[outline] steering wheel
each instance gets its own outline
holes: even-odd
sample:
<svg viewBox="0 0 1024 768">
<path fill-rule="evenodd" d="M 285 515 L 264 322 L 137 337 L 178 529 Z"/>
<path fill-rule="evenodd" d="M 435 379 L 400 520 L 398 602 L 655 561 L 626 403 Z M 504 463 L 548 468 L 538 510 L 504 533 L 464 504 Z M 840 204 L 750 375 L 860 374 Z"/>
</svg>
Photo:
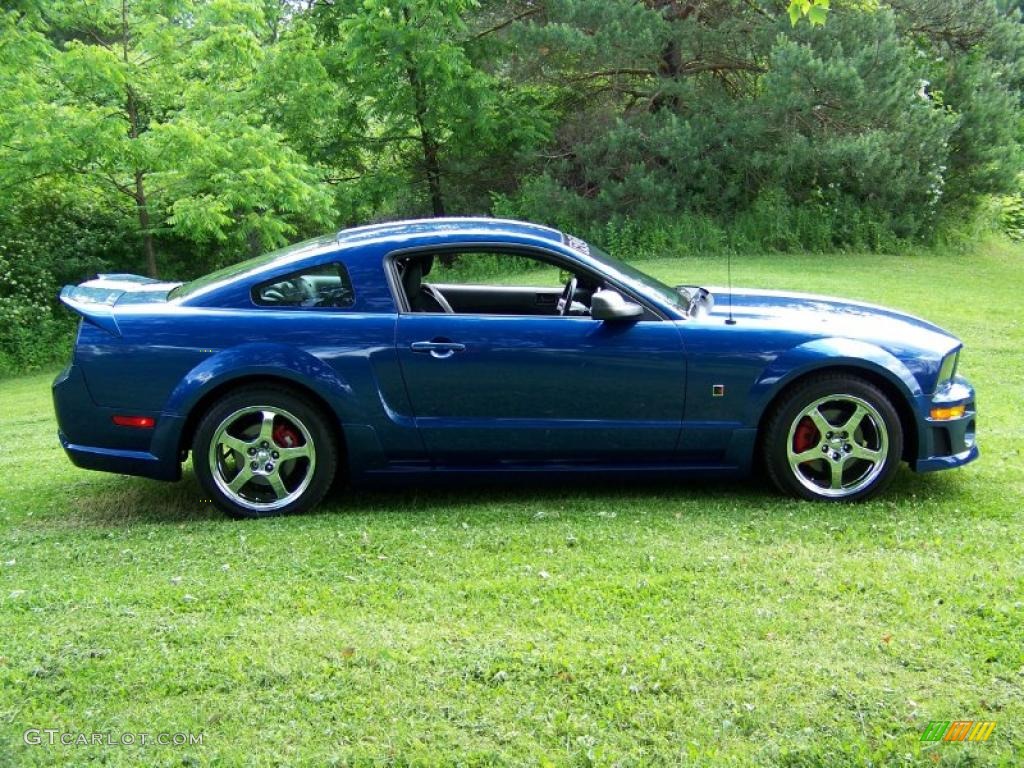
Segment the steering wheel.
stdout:
<svg viewBox="0 0 1024 768">
<path fill-rule="evenodd" d="M 574 274 L 567 283 L 561 297 L 559 304 L 559 315 L 564 316 L 569 315 L 578 284 L 578 278 Z"/>
</svg>

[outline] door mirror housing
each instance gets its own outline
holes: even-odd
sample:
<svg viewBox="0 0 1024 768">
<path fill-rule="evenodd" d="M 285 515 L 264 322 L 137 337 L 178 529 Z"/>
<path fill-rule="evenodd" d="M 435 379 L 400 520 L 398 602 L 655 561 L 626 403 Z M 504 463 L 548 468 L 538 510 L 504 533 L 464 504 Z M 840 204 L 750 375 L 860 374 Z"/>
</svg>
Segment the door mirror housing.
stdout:
<svg viewBox="0 0 1024 768">
<path fill-rule="evenodd" d="M 644 314 L 644 308 L 640 305 L 626 300 L 617 291 L 605 289 L 594 293 L 591 299 L 591 317 L 603 321 L 621 320 L 638 318 Z"/>
</svg>

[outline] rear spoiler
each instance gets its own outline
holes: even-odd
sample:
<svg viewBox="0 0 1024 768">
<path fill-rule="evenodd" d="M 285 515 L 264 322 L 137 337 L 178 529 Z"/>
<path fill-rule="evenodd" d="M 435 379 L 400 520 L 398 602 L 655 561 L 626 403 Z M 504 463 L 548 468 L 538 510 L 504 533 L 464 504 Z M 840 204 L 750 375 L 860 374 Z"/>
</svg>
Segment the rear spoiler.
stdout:
<svg viewBox="0 0 1024 768">
<path fill-rule="evenodd" d="M 113 309 L 118 300 L 126 293 L 161 284 L 161 280 L 130 274 L 100 274 L 95 278 L 76 286 L 68 285 L 61 290 L 59 297 L 61 302 L 79 314 L 88 322 L 116 336 L 121 335 Z"/>
</svg>

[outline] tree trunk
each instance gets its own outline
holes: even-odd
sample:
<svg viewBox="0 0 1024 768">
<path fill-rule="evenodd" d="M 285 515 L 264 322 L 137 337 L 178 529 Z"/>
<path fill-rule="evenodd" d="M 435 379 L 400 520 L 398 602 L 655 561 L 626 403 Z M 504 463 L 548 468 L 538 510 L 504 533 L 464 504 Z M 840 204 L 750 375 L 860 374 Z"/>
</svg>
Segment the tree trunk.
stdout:
<svg viewBox="0 0 1024 768">
<path fill-rule="evenodd" d="M 133 197 L 136 207 L 148 275 L 155 278 L 158 276 L 154 243 L 144 184 L 145 171 L 139 168 L 134 168 L 134 193 Z M 141 131 L 139 109 L 134 90 L 129 84 L 126 88 L 125 110 L 128 118 L 129 136 L 133 141 L 138 138 Z M 123 61 L 127 64 L 129 60 L 128 46 L 130 41 L 127 0 L 122 0 L 121 11 L 122 34 L 121 39 L 122 55 Z"/>
<path fill-rule="evenodd" d="M 137 167 L 134 171 L 134 199 L 136 206 L 147 270 L 150 277 L 157 277 L 157 268 L 154 241 L 151 230 L 151 224 L 144 184 L 145 172 Z M 127 91 L 126 109 L 129 120 L 129 137 L 134 140 L 138 138 L 140 131 L 138 107 L 133 90 L 129 87 Z"/>
<path fill-rule="evenodd" d="M 438 156 L 438 149 L 437 144 L 429 130 L 421 126 L 421 142 L 423 150 L 427 182 L 434 217 L 444 217 L 446 213 L 441 186 L 441 175 Z"/>
<path fill-rule="evenodd" d="M 153 231 L 150 227 L 150 208 L 147 207 L 145 197 L 145 172 L 140 168 L 135 168 L 135 194 L 130 196 L 135 202 L 135 211 L 138 216 L 138 228 L 142 238 L 142 252 L 145 256 L 145 268 L 152 278 L 157 277 L 157 252 L 153 242 Z M 138 103 L 135 99 L 135 92 L 129 84 L 125 89 L 125 111 L 128 115 L 128 136 L 133 140 L 137 139 L 141 129 L 138 117 Z M 121 55 L 125 63 L 128 63 L 128 43 L 131 38 L 128 32 L 128 0 L 121 0 Z"/>
<path fill-rule="evenodd" d="M 140 171 L 135 171 L 135 198 L 148 274 L 151 277 L 157 278 L 157 267 L 153 236 L 150 229 L 150 218 L 148 210 L 144 184 L 144 173 Z"/>
<path fill-rule="evenodd" d="M 658 77 L 676 81 L 681 74 L 682 60 L 682 53 L 678 41 L 671 36 L 662 49 L 658 66 Z M 696 4 L 690 3 L 682 3 L 677 0 L 655 0 L 648 3 L 649 7 L 659 10 L 668 22 L 686 21 L 696 10 Z M 665 108 L 679 112 L 682 106 L 677 94 L 667 97 L 659 93 L 651 102 L 651 112 L 656 112 Z M 670 26 L 670 34 L 675 32 Z"/>
<path fill-rule="evenodd" d="M 407 76 L 413 96 L 415 121 L 419 130 L 429 195 L 434 217 L 441 217 L 446 215 L 441 183 L 441 173 L 439 157 L 439 146 L 431 130 L 427 124 L 427 101 L 425 89 L 421 77 L 410 52 L 406 51 L 405 55 Z M 410 19 L 410 13 L 406 7 L 403 12 L 407 24 Z"/>
</svg>

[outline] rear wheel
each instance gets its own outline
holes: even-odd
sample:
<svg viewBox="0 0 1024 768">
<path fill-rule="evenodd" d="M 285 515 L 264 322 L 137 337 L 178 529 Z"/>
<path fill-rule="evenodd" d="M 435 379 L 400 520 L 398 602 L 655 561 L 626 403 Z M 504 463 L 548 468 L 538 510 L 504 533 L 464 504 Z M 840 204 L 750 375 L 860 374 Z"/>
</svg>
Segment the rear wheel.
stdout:
<svg viewBox="0 0 1024 768">
<path fill-rule="evenodd" d="M 815 500 L 850 501 L 866 499 L 882 491 L 895 475 L 902 455 L 903 437 L 898 415 L 893 405 L 882 391 L 867 381 L 844 374 L 823 374 L 800 383 L 783 398 L 770 417 L 764 432 L 762 450 L 769 476 L 780 490 L 803 498 Z"/>
<path fill-rule="evenodd" d="M 336 470 L 337 449 L 325 415 L 302 398 L 287 390 L 268 387 L 248 387 L 229 394 L 214 403 L 199 424 L 194 442 L 193 461 L 197 477 L 218 507 L 235 517 L 261 517 L 307 511 L 321 500 L 330 486 Z"/>
</svg>

